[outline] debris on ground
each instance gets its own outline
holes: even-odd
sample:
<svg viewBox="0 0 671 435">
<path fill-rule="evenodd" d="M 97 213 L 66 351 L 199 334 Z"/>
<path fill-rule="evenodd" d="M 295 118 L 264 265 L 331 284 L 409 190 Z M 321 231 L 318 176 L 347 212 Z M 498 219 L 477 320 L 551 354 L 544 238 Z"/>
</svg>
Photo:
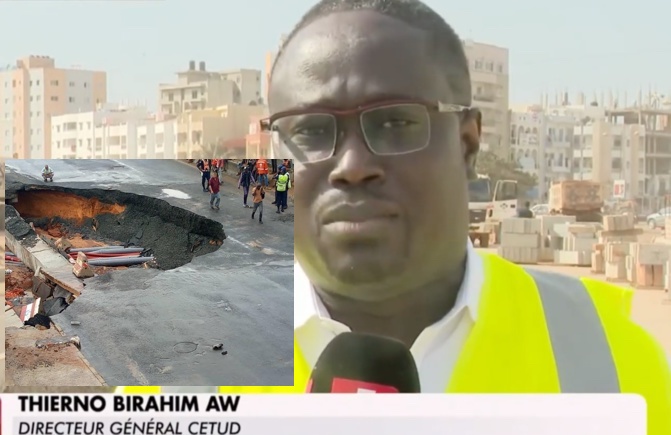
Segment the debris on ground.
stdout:
<svg viewBox="0 0 671 435">
<path fill-rule="evenodd" d="M 212 346 L 212 349 L 215 350 L 219 350 L 223 349 L 223 343 L 222 343 Z"/>
<path fill-rule="evenodd" d="M 60 347 L 67 346 L 71 344 L 81 350 L 81 342 L 78 336 L 63 336 L 59 337 L 52 337 L 35 341 L 37 349 L 51 349 L 55 347 Z"/>
<path fill-rule="evenodd" d="M 47 316 L 41 314 L 37 314 L 24 322 L 24 326 L 32 326 L 39 330 L 51 329 L 51 319 Z"/>
<path fill-rule="evenodd" d="M 73 267 L 73 274 L 79 278 L 88 278 L 94 276 L 94 271 L 90 268 L 86 254 L 82 252 L 77 253 L 77 258 Z"/>
</svg>

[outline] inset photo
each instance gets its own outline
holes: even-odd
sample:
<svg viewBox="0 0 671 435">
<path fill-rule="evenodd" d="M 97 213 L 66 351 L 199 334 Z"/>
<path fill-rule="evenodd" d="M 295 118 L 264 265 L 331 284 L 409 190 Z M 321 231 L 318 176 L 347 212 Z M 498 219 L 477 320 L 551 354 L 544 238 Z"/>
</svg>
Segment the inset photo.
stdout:
<svg viewBox="0 0 671 435">
<path fill-rule="evenodd" d="M 292 162 L 259 158 L 241 160 L 217 159 L 172 160 L 7 160 L 5 170 L 5 353 L 6 387 L 194 386 L 293 386 L 293 271 L 294 243 Z"/>
</svg>

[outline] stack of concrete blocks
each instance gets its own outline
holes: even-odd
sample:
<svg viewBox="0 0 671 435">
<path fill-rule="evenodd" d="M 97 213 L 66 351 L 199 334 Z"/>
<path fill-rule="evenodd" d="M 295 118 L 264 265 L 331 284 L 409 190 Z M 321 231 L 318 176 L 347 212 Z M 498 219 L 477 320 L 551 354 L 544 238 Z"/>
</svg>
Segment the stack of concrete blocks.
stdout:
<svg viewBox="0 0 671 435">
<path fill-rule="evenodd" d="M 561 250 L 554 251 L 554 262 L 558 264 L 587 267 L 591 267 L 592 254 L 595 244 L 597 244 L 597 236 L 596 238 L 597 229 L 594 224 L 588 223 L 573 223 L 568 225 L 566 235 L 563 239 Z"/>
<path fill-rule="evenodd" d="M 605 265 L 604 272 L 607 281 L 618 282 L 627 281 L 627 258 L 629 255 L 632 243 L 626 242 L 612 242 L 604 245 L 604 255 Z"/>
<path fill-rule="evenodd" d="M 665 287 L 665 270 L 667 265 L 671 259 L 671 245 L 650 243 L 633 244 L 630 253 L 631 259 L 628 263 L 632 270 L 630 277 L 635 286 L 640 287 L 662 289 Z"/>
<path fill-rule="evenodd" d="M 551 215 L 539 217 L 541 228 L 540 232 L 541 242 L 540 260 L 544 262 L 554 262 L 554 251 L 562 249 L 563 238 L 566 237 L 564 233 L 560 234 L 556 229 L 557 225 L 567 225 L 576 221 L 576 216 Z"/>
<path fill-rule="evenodd" d="M 605 245 L 598 243 L 594 245 L 594 250 L 591 255 L 591 272 L 595 274 L 604 274 L 606 270 L 606 261 Z"/>
<path fill-rule="evenodd" d="M 599 243 L 606 245 L 606 244 L 615 242 L 618 243 L 622 242 L 633 243 L 638 242 L 638 235 L 642 234 L 642 229 L 636 229 L 633 215 L 612 215 L 603 217 L 603 230 L 598 233 Z"/>
<path fill-rule="evenodd" d="M 512 262 L 519 264 L 534 264 L 538 263 L 540 256 L 540 220 L 535 218 L 508 218 L 501 221 L 501 238 L 500 245 L 497 251 L 498 255 Z"/>
<path fill-rule="evenodd" d="M 671 217 L 667 217 L 665 220 L 665 238 L 671 240 Z"/>
</svg>

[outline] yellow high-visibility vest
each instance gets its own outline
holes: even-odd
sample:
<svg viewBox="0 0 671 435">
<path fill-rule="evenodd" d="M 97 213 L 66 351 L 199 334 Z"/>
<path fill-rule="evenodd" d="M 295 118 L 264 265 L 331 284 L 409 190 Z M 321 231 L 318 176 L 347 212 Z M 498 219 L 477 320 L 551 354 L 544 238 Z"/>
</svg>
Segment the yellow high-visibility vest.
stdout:
<svg viewBox="0 0 671 435">
<path fill-rule="evenodd" d="M 630 320 L 630 313 L 633 291 L 587 278 L 580 279 L 523 268 L 493 255 L 484 255 L 485 281 L 478 310 L 478 319 L 460 354 L 446 392 L 452 393 L 635 393 L 645 397 L 648 407 L 649 435 L 671 435 L 671 373 L 664 351 L 651 335 Z M 295 385 L 290 387 L 212 387 L 219 392 L 231 394 L 264 393 L 303 393 L 306 389 L 311 370 L 296 343 L 294 343 L 295 362 L 294 367 Z M 119 387 L 118 392 L 141 394 L 160 393 L 162 387 Z"/>
<path fill-rule="evenodd" d="M 287 186 L 289 182 L 289 175 L 287 174 L 282 174 L 284 175 L 279 175 L 276 183 L 277 191 L 282 192 L 287 190 Z"/>
</svg>

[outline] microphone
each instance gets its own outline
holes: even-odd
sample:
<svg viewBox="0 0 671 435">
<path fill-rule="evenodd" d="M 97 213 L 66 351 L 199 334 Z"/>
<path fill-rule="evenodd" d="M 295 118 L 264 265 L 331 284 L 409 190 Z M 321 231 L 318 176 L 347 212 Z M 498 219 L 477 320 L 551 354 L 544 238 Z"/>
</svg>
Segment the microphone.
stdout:
<svg viewBox="0 0 671 435">
<path fill-rule="evenodd" d="M 307 393 L 420 393 L 420 386 L 418 371 L 413 357 L 407 347 L 400 341 L 373 335 L 354 333 L 342 333 L 330 342 L 318 359 L 307 387 Z"/>
</svg>

